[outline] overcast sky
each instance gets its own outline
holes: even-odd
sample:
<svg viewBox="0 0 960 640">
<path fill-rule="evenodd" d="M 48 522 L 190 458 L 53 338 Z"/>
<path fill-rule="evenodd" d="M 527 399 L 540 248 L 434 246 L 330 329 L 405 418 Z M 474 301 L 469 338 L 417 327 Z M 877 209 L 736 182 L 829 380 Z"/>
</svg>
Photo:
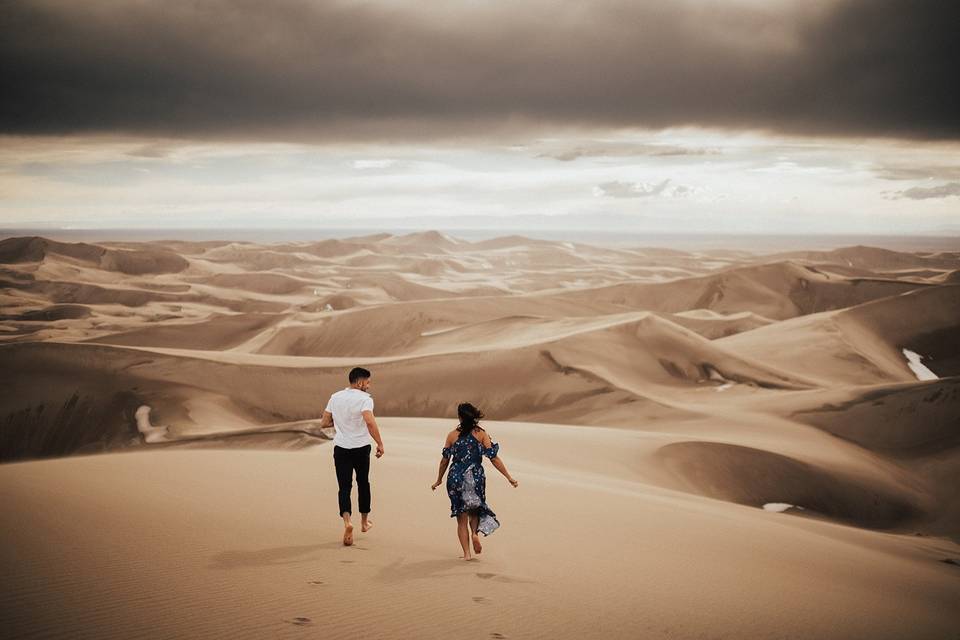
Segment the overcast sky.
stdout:
<svg viewBox="0 0 960 640">
<path fill-rule="evenodd" d="M 388 222 L 441 228 L 546 225 L 677 232 L 683 230 L 776 233 L 960 233 L 960 92 L 956 87 L 958 3 L 933 0 L 877 0 L 467 1 L 448 2 L 279 0 L 20 2 L 0 2 L 0 82 L 0 227 L 366 226 Z"/>
</svg>

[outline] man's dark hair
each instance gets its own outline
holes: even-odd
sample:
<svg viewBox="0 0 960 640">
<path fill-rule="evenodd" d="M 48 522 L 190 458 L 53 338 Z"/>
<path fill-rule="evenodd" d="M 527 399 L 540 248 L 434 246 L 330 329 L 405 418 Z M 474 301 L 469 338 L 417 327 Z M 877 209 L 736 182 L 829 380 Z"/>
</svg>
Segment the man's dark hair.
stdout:
<svg viewBox="0 0 960 640">
<path fill-rule="evenodd" d="M 349 376 L 349 382 L 353 384 L 362 379 L 369 379 L 371 376 L 371 372 L 364 368 L 359 367 L 355 367 L 350 371 Z"/>
</svg>

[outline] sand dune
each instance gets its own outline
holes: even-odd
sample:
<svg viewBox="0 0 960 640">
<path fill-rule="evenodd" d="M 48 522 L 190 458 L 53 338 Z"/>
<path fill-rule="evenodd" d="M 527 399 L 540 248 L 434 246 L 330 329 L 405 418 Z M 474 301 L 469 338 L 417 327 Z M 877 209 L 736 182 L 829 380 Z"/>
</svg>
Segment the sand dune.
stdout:
<svg viewBox="0 0 960 640">
<path fill-rule="evenodd" d="M 82 243 L 63 243 L 36 237 L 29 238 L 11 238 L 0 241 L 0 263 L 40 262 L 50 254 L 66 257 L 103 269 L 127 274 L 172 273 L 184 270 L 190 263 L 179 255 L 166 249 L 135 250 L 113 250 Z"/>
<path fill-rule="evenodd" d="M 960 270 L 953 270 L 943 274 L 939 281 L 947 284 L 960 284 Z"/>
<path fill-rule="evenodd" d="M 405 301 L 423 299 L 431 299 L 456 296 L 456 294 L 445 290 L 418 284 L 395 274 L 383 274 L 356 275 L 346 278 L 343 286 L 352 290 L 372 289 L 382 291 L 389 301 Z"/>
<path fill-rule="evenodd" d="M 435 231 L 409 233 L 401 236 L 392 236 L 379 240 L 378 246 L 397 247 L 405 253 L 418 252 L 430 252 L 443 251 L 457 248 L 465 244 L 445 234 Z"/>
<path fill-rule="evenodd" d="M 671 313 L 702 309 L 728 314 L 748 311 L 771 319 L 780 320 L 831 309 L 837 309 L 915 289 L 925 285 L 893 280 L 848 279 L 831 277 L 789 262 L 733 268 L 721 273 L 682 279 L 664 283 L 624 284 L 590 290 L 556 294 L 572 301 L 605 301 L 625 307 Z"/>
<path fill-rule="evenodd" d="M 7 512 L 0 529 L 5 579 L 0 594 L 5 626 L 15 637 L 295 637 L 438 637 L 451 632 L 435 621 L 457 616 L 471 637 L 690 637 L 945 638 L 959 629 L 960 503 L 960 292 L 960 252 L 906 253 L 868 247 L 763 256 L 743 251 L 606 247 L 514 237 L 473 242 L 428 232 L 261 245 L 241 242 L 61 243 L 38 238 L 0 240 L 0 462 L 0 491 Z M 459 563 L 445 496 L 428 489 L 458 401 L 480 405 L 520 488 L 514 492 L 491 471 L 487 495 L 504 524 L 476 563 Z M 374 530 L 346 549 L 339 541 L 329 437 L 318 425 L 327 395 L 346 385 L 345 372 L 357 364 L 374 370 L 372 391 L 389 453 L 374 463 Z M 337 603 L 341 593 L 360 593 L 378 604 L 361 616 Z"/>
<path fill-rule="evenodd" d="M 364 249 L 364 245 L 360 243 L 331 239 L 318 242 L 299 245 L 294 245 L 293 249 L 300 252 L 306 253 L 323 258 L 333 258 L 347 256 L 358 252 Z M 278 251 L 288 250 L 288 247 L 277 247 Z"/>
<path fill-rule="evenodd" d="M 949 451 L 960 445 L 960 430 L 957 426 L 956 417 L 960 411 L 960 378 L 953 377 L 945 380 L 892 384 L 817 392 L 813 394 L 799 394 L 794 398 L 780 400 L 779 406 L 799 421 L 816 426 L 844 439 L 871 450 L 899 457 L 908 457 Z"/>
<path fill-rule="evenodd" d="M 796 398 L 780 399 L 777 405 L 777 411 L 789 412 L 793 420 L 814 426 L 844 440 L 896 461 L 899 469 L 909 469 L 917 477 L 917 485 L 933 497 L 936 507 L 928 510 L 922 528 L 934 534 L 956 536 L 960 523 L 960 505 L 955 496 L 956 483 L 960 480 L 960 432 L 956 418 L 960 413 L 960 378 L 953 377 L 944 380 L 905 383 L 797 394 Z"/>
<path fill-rule="evenodd" d="M 916 376 L 908 367 L 901 349 L 908 348 L 931 358 L 930 365 L 944 376 L 959 373 L 960 341 L 960 286 L 941 286 L 922 289 L 833 312 L 825 312 L 764 327 L 722 339 L 720 344 L 738 353 L 773 364 L 784 369 L 830 381 L 860 384 L 915 380 Z"/>
<path fill-rule="evenodd" d="M 906 348 L 923 354 L 928 365 L 940 376 L 960 375 L 960 286 L 953 285 L 923 289 L 896 297 L 858 306 L 837 314 L 844 328 L 851 326 L 862 329 L 891 347 L 894 352 L 890 357 L 902 363 L 902 350 Z"/>
<path fill-rule="evenodd" d="M 281 274 L 267 273 L 254 273 L 232 274 L 221 273 L 205 279 L 205 283 L 214 287 L 233 288 L 260 293 L 275 295 L 282 295 L 301 291 L 308 287 L 309 283 Z"/>
<path fill-rule="evenodd" d="M 550 245 L 549 241 L 540 240 L 519 235 L 509 235 L 476 242 L 471 245 L 472 250 L 491 250 L 510 249 L 520 247 L 526 247 L 540 245 Z"/>
<path fill-rule="evenodd" d="M 229 349 L 248 341 L 281 318 L 274 314 L 241 314 L 231 315 L 215 314 L 209 319 L 198 323 L 176 324 L 168 324 L 129 331 L 92 339 L 87 341 L 108 344 L 165 347 L 188 349 L 220 350 Z"/>
<path fill-rule="evenodd" d="M 264 271 L 273 269 L 296 268 L 304 264 L 304 256 L 293 254 L 246 243 L 231 243 L 210 249 L 202 254 L 203 259 L 214 263 L 235 264 L 246 270 Z"/>
<path fill-rule="evenodd" d="M 747 331 L 774 323 L 775 321 L 755 313 L 745 311 L 727 315 L 704 309 L 697 309 L 671 314 L 668 319 L 709 339 L 724 337 Z"/>
<path fill-rule="evenodd" d="M 36 343 L 0 346 L 0 354 L 13 371 L 30 371 L 30 377 L 4 376 L 12 393 L 0 409 L 11 416 L 20 405 L 54 407 L 69 393 L 96 395 L 112 388 L 137 404 L 151 405 L 164 422 L 191 434 L 202 428 L 184 407 L 197 395 L 230 404 L 243 423 L 273 424 L 316 416 L 321 397 L 342 387 L 343 363 L 292 367 L 265 356 L 250 356 L 241 365 L 207 351 L 207 357 L 172 355 L 159 350 L 129 349 L 94 344 Z M 601 365 L 603 353 L 586 362 L 571 343 L 563 340 L 554 345 L 534 344 L 516 348 L 447 354 L 383 361 L 375 366 L 383 381 L 378 387 L 378 407 L 387 415 L 449 416 L 459 399 L 471 397 L 500 416 L 534 419 L 574 408 L 582 424 L 611 422 L 611 408 L 629 403 L 632 412 L 618 419 L 630 423 L 665 415 L 680 417 L 688 413 L 642 393 L 643 378 L 633 375 L 630 380 L 610 382 Z M 643 372 L 658 384 L 719 385 L 723 380 L 708 377 L 717 370 L 744 382 L 769 386 L 789 385 L 790 381 L 760 367 L 743 364 L 724 354 L 715 354 L 712 365 L 672 352 L 677 361 L 649 359 Z M 109 421 L 116 434 L 127 432 L 119 415 Z M 45 420 L 43 429 L 57 430 L 59 424 Z M 80 376 L 87 378 L 85 384 L 63 382 Z M 152 337 L 157 342 L 177 334 L 165 333 Z M 680 338 L 704 341 L 693 333 Z M 18 425 L 26 420 L 26 414 L 17 418 Z M 49 380 L 43 372 L 56 372 Z"/>
<path fill-rule="evenodd" d="M 0 490 L 9 515 L 0 526 L 3 547 L 17 549 L 17 562 L 5 555 L 4 599 L 18 595 L 21 603 L 6 619 L 13 635 L 86 635 L 104 638 L 137 636 L 230 635 L 242 638 L 320 634 L 326 637 L 446 637 L 451 631 L 434 621 L 456 618 L 466 637 L 593 637 L 599 628 L 605 637 L 711 637 L 719 627 L 739 637 L 948 638 L 959 622 L 955 567 L 942 562 L 956 556 L 956 548 L 943 540 L 886 534 L 679 493 L 650 484 L 628 467 L 639 451 L 657 446 L 644 439 L 622 440 L 624 432 L 551 426 L 490 424 L 522 486 L 516 491 L 492 479 L 487 493 L 503 523 L 477 562 L 458 562 L 444 497 L 428 490 L 438 440 L 450 423 L 384 420 L 394 448 L 374 466 L 376 527 L 349 549 L 339 545 L 337 523 L 323 508 L 334 498 L 335 485 L 325 447 L 302 453 L 258 451 L 171 451 L 79 458 L 0 467 Z M 593 442 L 609 462 L 581 470 L 546 454 L 579 448 Z M 335 595 L 360 589 L 377 605 L 360 618 Z M 558 492 L 562 494 L 563 523 L 557 521 Z M 548 536 L 538 524 L 555 524 Z"/>
<path fill-rule="evenodd" d="M 862 246 L 851 246 L 828 251 L 799 251 L 770 255 L 767 259 L 800 259 L 816 262 L 836 263 L 865 269 L 885 271 L 899 269 L 923 267 L 946 268 L 955 268 L 956 256 L 951 254 L 939 255 L 900 252 L 876 247 Z"/>
<path fill-rule="evenodd" d="M 916 492 L 886 490 L 875 482 L 867 482 L 839 471 L 826 469 L 771 452 L 732 444 L 708 442 L 679 442 L 664 446 L 658 452 L 659 460 L 684 481 L 693 493 L 755 507 L 780 502 L 800 507 L 804 516 L 822 516 L 860 526 L 887 529 L 913 524 L 922 519 Z"/>
<path fill-rule="evenodd" d="M 581 317 L 611 309 L 612 305 L 601 305 L 586 306 L 560 299 L 548 300 L 525 296 L 486 296 L 465 300 L 459 297 L 446 300 L 415 301 L 355 309 L 348 313 L 332 315 L 314 323 L 306 323 L 302 326 L 285 328 L 259 352 L 260 353 L 308 356 L 390 356 L 404 353 L 424 338 L 423 334 L 509 316 L 540 315 Z"/>
<path fill-rule="evenodd" d="M 643 315 L 586 327 L 559 323 L 552 327 L 521 322 L 512 332 L 504 331 L 504 322 L 469 328 L 475 347 L 458 330 L 429 336 L 446 340 L 434 355 L 413 353 L 407 358 L 382 361 L 376 367 L 383 379 L 381 409 L 388 415 L 447 416 L 460 398 L 471 397 L 503 418 L 545 419 L 574 414 L 578 422 L 589 424 L 637 424 L 655 417 L 693 415 L 674 404 L 676 390 L 688 387 L 744 385 L 766 388 L 805 388 L 810 382 L 740 358 L 718 348 L 704 338 L 654 316 Z M 107 388 L 121 388 L 138 403 L 153 406 L 165 422 L 190 435 L 202 427 L 202 421 L 191 417 L 186 407 L 196 395 L 230 404 L 240 426 L 298 420 L 317 414 L 318 397 L 339 388 L 343 365 L 292 368 L 263 357 L 249 359 L 247 365 L 209 359 L 97 346 L 47 343 L 10 345 L 0 351 L 13 370 L 33 370 L 32 378 L 7 380 L 12 390 L 29 383 L 37 405 L 53 406 L 60 402 L 63 383 L 41 385 L 51 391 L 48 397 L 36 396 L 44 370 L 66 378 L 83 375 Z M 273 317 L 219 318 L 197 326 L 165 327 L 98 341 L 115 343 L 162 346 L 181 340 L 180 347 L 210 348 L 209 339 L 221 340 L 221 349 L 250 335 L 257 328 L 250 323 L 273 322 Z M 116 434 L 125 433 L 118 415 L 109 420 Z M 497 345 L 482 338 L 502 333 L 509 338 Z M 17 395 L 4 410 L 10 412 L 24 398 Z M 84 387 L 69 384 L 66 393 L 82 393 Z M 43 428 L 55 431 L 60 423 L 46 421 Z"/>
<path fill-rule="evenodd" d="M 66 304 L 56 304 L 36 310 L 31 310 L 18 314 L 4 316 L 0 316 L 0 320 L 39 321 L 51 321 L 77 319 L 89 317 L 91 315 L 91 311 L 89 307 L 84 305 Z"/>
</svg>

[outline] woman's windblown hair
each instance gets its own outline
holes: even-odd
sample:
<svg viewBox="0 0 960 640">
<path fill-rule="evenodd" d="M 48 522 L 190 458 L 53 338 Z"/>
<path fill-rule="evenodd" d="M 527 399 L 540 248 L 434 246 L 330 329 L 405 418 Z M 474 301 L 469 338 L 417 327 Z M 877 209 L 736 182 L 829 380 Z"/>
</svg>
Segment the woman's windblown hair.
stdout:
<svg viewBox="0 0 960 640">
<path fill-rule="evenodd" d="M 460 425 L 458 428 L 459 432 L 459 437 L 464 437 L 471 433 L 478 425 L 479 420 L 483 419 L 484 415 L 480 409 L 469 403 L 460 403 L 457 408 Z"/>
</svg>

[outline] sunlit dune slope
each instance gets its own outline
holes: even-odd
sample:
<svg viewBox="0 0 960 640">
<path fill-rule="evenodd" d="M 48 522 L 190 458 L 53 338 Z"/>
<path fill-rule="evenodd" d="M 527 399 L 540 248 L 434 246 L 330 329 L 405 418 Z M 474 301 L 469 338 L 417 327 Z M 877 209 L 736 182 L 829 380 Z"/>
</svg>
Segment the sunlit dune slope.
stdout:
<svg viewBox="0 0 960 640">
<path fill-rule="evenodd" d="M 925 288 L 833 312 L 827 312 L 790 320 L 721 339 L 718 343 L 735 352 L 801 374 L 827 381 L 860 384 L 916 380 L 916 375 L 908 368 L 903 349 L 909 349 L 925 357 L 924 363 L 939 375 L 957 375 L 960 355 L 960 287 L 947 285 Z"/>
</svg>

